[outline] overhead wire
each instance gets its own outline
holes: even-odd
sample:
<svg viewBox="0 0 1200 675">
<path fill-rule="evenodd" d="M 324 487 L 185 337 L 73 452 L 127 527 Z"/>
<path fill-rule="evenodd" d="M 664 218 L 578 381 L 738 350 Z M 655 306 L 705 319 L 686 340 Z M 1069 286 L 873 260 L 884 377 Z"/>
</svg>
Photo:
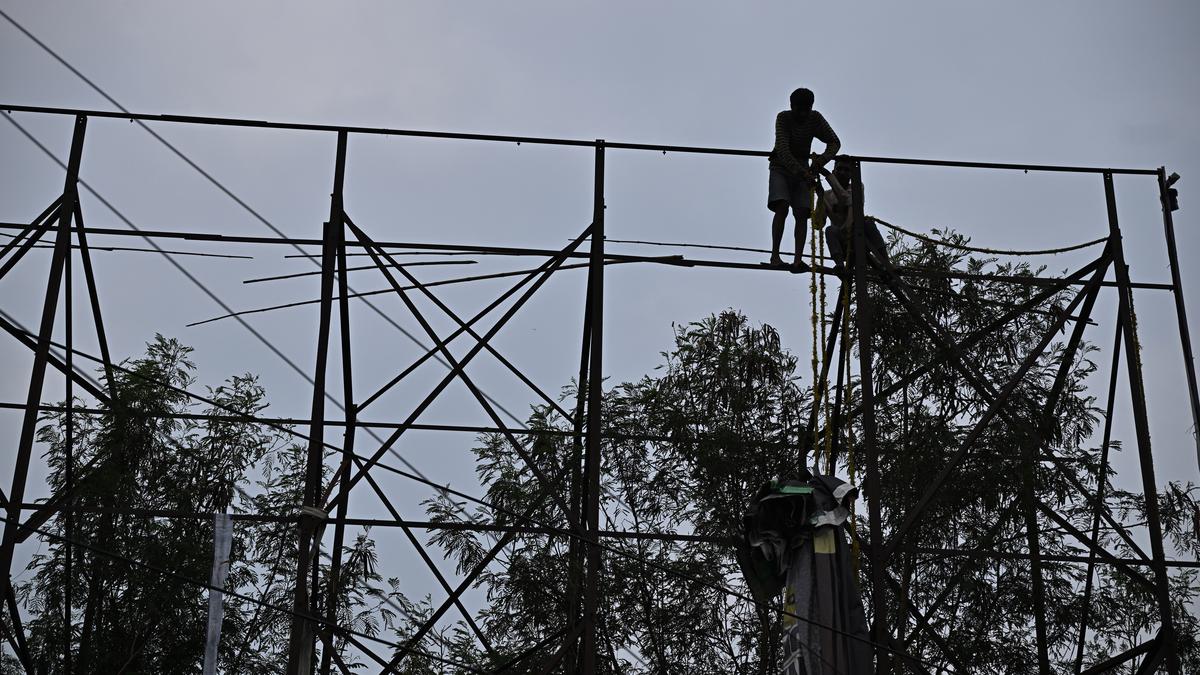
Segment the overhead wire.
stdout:
<svg viewBox="0 0 1200 675">
<path fill-rule="evenodd" d="M 402 291 L 415 290 L 421 287 L 430 287 L 459 284 L 475 281 L 503 278 L 528 274 L 537 270 L 537 268 L 527 269 L 456 278 L 422 283 L 418 285 L 401 286 Z M 210 323 L 225 319 L 315 304 L 319 303 L 321 299 L 313 299 L 280 304 L 228 313 L 186 324 L 188 328 Z M 392 287 L 367 291 L 353 292 L 347 295 L 348 298 L 361 298 L 367 296 L 390 294 L 396 292 Z M 589 263 L 577 263 L 579 264 L 560 265 L 556 271 L 589 267 Z M 605 261 L 605 265 L 611 265 L 637 261 Z M 335 296 L 333 300 L 338 300 L 341 296 Z"/>
<path fill-rule="evenodd" d="M 212 184 L 279 237 L 287 237 L 283 232 L 222 183 L 141 120 L 134 120 L 138 125 Z M 7 13 L 0 9 L 0 15 L 48 54 L 118 109 L 127 114 L 130 112 L 114 98 Z M 239 318 L 239 322 L 259 340 L 310 384 L 315 384 L 313 380 L 278 349 L 244 321 Z M 425 350 L 430 349 L 421 340 L 405 329 L 383 311 L 368 300 L 361 301 L 417 346 Z M 182 273 L 228 312 L 233 311 L 210 290 L 178 263 L 167 256 L 168 260 Z M 65 169 L 63 162 L 8 114 L 6 118 L 53 160 Z M 132 229 L 139 230 L 129 219 L 119 212 L 80 178 L 80 183 Z M 485 392 L 481 395 L 512 420 L 519 424 L 521 419 Z M 391 448 L 391 453 L 415 472 L 420 473 L 418 469 Z M 350 402 L 340 403 L 326 392 L 325 397 L 342 411 Z M 450 370 L 450 364 L 439 355 L 434 355 L 434 360 Z M 377 442 L 383 442 L 372 430 L 366 429 L 367 433 Z M 300 254 L 309 255 L 307 251 L 297 245 L 292 245 Z M 154 249 L 160 249 L 155 243 L 146 239 Z"/>
<path fill-rule="evenodd" d="M 875 222 L 889 229 L 930 244 L 963 251 L 987 254 L 1019 256 L 1042 255 L 1054 255 L 1074 251 L 1107 242 L 1109 237 L 1103 237 L 1082 243 L 1055 248 L 1022 250 L 972 246 L 943 239 L 938 239 L 912 231 L 893 224 L 876 217 L 872 217 Z"/>
<path fill-rule="evenodd" d="M 444 255 L 448 256 L 461 255 L 472 255 L 473 251 L 449 251 L 423 250 L 421 251 L 388 251 L 393 255 L 415 256 L 418 255 Z M 320 254 L 292 254 L 282 256 L 285 259 L 321 258 Z M 370 253 L 359 253 L 347 252 L 345 257 L 364 256 L 370 256 Z M 379 245 L 385 249 L 391 248 L 386 244 Z"/>
<path fill-rule="evenodd" d="M 253 256 L 199 252 L 168 250 L 161 250 L 131 247 L 118 247 L 89 245 L 89 251 L 113 252 L 145 252 L 168 256 L 176 255 L 230 259 L 243 259 L 252 260 Z M 38 249 L 54 249 L 54 245 L 36 244 L 29 248 Z M 71 245 L 70 249 L 80 249 L 79 245 Z"/>
<path fill-rule="evenodd" d="M 254 278 L 241 281 L 244 284 L 248 284 L 291 279 L 319 275 L 323 272 L 319 270 L 315 270 L 308 272 L 294 273 L 283 275 Z M 436 266 L 477 264 L 476 260 L 464 260 L 462 261 L 428 261 L 408 262 L 404 263 L 404 267 L 425 266 Z M 347 272 L 353 271 L 374 270 L 379 268 L 374 265 L 364 265 L 366 266 L 350 267 L 346 268 Z"/>
</svg>

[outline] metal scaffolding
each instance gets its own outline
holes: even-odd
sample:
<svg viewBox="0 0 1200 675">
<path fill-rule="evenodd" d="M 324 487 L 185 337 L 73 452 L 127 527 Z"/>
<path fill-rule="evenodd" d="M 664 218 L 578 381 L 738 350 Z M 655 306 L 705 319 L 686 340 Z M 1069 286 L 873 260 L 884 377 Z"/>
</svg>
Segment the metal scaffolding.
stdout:
<svg viewBox="0 0 1200 675">
<path fill-rule="evenodd" d="M 25 404 L 2 404 L 23 414 L 11 488 L 3 498 L 5 513 L 0 563 L 13 650 L 32 674 L 11 576 L 15 548 L 33 536 L 58 537 L 41 529 L 57 512 L 71 508 L 71 491 L 99 467 L 89 464 L 68 478 L 68 488 L 43 502 L 26 502 L 27 485 L 40 412 L 64 410 L 43 403 L 43 386 L 50 368 L 108 409 L 120 410 L 121 393 L 114 388 L 116 364 L 109 351 L 88 237 L 137 237 L 152 242 L 176 240 L 320 247 L 320 295 L 311 409 L 309 418 L 227 417 L 267 425 L 307 443 L 307 470 L 302 503 L 294 516 L 238 514 L 234 520 L 294 523 L 301 554 L 295 573 L 291 623 L 288 675 L 333 669 L 331 640 L 343 637 L 391 673 L 448 611 L 458 610 L 484 645 L 488 643 L 460 599 L 505 546 L 524 533 L 554 534 L 570 539 L 568 597 L 572 621 L 521 655 L 546 657 L 544 672 L 597 673 L 597 630 L 603 557 L 614 553 L 607 540 L 640 538 L 730 545 L 730 541 L 676 533 L 645 534 L 601 528 L 600 503 L 604 439 L 620 437 L 605 430 L 603 412 L 605 269 L 617 263 L 766 270 L 759 264 L 610 253 L 605 250 L 605 156 L 611 150 L 765 157 L 769 153 L 749 150 L 271 122 L 252 120 L 122 113 L 0 104 L 11 113 L 74 117 L 74 131 L 62 194 L 30 223 L 0 223 L 0 230 L 16 233 L 0 250 L 0 279 L 52 235 L 50 268 L 36 332 L 0 316 L 0 328 L 34 353 Z M 843 282 L 853 288 L 862 395 L 861 416 L 869 545 L 871 607 L 892 608 L 899 585 L 888 564 L 900 548 L 916 546 L 906 537 L 994 419 L 1030 431 L 1020 456 L 1025 495 L 1015 507 L 1024 515 L 1027 554 L 979 550 L 938 550 L 944 555 L 1029 560 L 1033 579 L 1033 612 L 1040 673 L 1050 673 L 1041 565 L 1049 560 L 1088 564 L 1088 594 L 1094 565 L 1113 565 L 1152 593 L 1161 628 L 1152 639 L 1084 672 L 1095 672 L 1144 656 L 1142 672 L 1156 663 L 1179 675 L 1167 572 L 1171 566 L 1196 567 L 1196 562 L 1167 560 L 1156 499 L 1146 499 L 1149 555 L 1124 559 L 1105 549 L 1097 537 L 1101 521 L 1124 532 L 1101 506 L 1104 496 L 1075 486 L 1096 512 L 1091 533 L 1083 532 L 1036 498 L 1033 473 L 1040 462 L 1060 462 L 1039 435 L 1045 420 L 1020 419 L 1008 406 L 1022 381 L 1061 330 L 1070 330 L 1066 354 L 1077 353 L 1098 295 L 1106 289 L 1116 290 L 1119 310 L 1107 396 L 1103 462 L 1106 466 L 1121 349 L 1125 350 L 1124 379 L 1130 390 L 1143 495 L 1156 495 L 1156 476 L 1132 303 L 1135 289 L 1173 294 L 1193 420 L 1200 421 L 1200 411 L 1165 169 L 1126 169 L 922 160 L 880 157 L 850 157 L 857 186 L 863 164 L 915 165 L 1007 171 L 1083 173 L 1098 176 L 1105 194 L 1109 230 L 1101 255 L 1064 277 L 991 277 L 1037 288 L 1033 299 L 1000 315 L 988 328 L 994 330 L 1067 289 L 1078 289 L 1010 380 L 993 382 L 962 356 L 986 331 L 951 340 L 913 299 L 907 280 L 928 274 L 919 270 L 884 269 L 870 262 L 863 239 L 865 216 L 861 190 L 854 190 L 855 264 Z M 89 122 L 116 120 L 292 130 L 337 135 L 329 214 L 319 237 L 296 238 L 146 230 L 86 227 L 79 201 L 79 169 Z M 343 194 L 349 137 L 382 135 L 576 147 L 594 153 L 594 192 L 591 223 L 561 250 L 375 240 L 351 219 Z M 939 364 L 956 369 L 988 406 L 958 449 L 927 486 L 898 529 L 884 539 L 876 424 L 877 404 L 907 382 L 875 390 L 871 288 L 900 306 L 940 350 Z M 539 482 L 534 508 L 507 516 L 511 524 L 477 522 L 449 524 L 403 519 L 371 475 L 384 470 L 473 501 L 480 501 L 381 462 L 386 452 L 410 429 L 500 433 Z M 446 598 L 406 644 L 393 646 L 394 656 L 376 654 L 364 636 L 339 624 L 331 603 L 320 603 L 319 558 L 328 527 L 332 526 L 329 575 L 336 586 L 346 525 L 399 527 L 437 577 Z M 573 267 L 587 267 L 577 399 L 573 411 L 565 410 L 498 353 L 490 341 L 556 271 Z M 350 337 L 350 297 L 347 257 L 367 255 L 434 346 L 423 358 L 370 396 L 354 390 Z M 416 251 L 529 256 L 544 260 L 531 270 L 481 277 L 518 276 L 519 282 L 474 317 L 460 317 L 430 290 L 439 283 L 421 283 L 388 252 L 398 247 Z M 573 462 L 546 471 L 527 454 L 526 430 L 505 425 L 492 402 L 468 375 L 467 364 L 487 350 L 572 424 Z M 1169 284 L 1133 282 L 1125 258 L 1113 184 L 1114 175 L 1146 176 L 1157 180 L 1171 279 Z M 442 528 L 494 532 L 499 538 L 478 564 L 456 583 L 443 577 L 413 530 Z M 370 421 L 360 418 L 371 403 L 426 360 L 440 357 L 450 368 L 405 420 Z M 69 299 L 73 251 L 79 252 L 99 356 L 77 350 L 69 320 L 61 343 L 55 341 L 56 312 Z M 492 426 L 422 424 L 417 419 L 453 381 L 463 384 L 491 420 Z M 896 671 L 904 658 L 903 632 L 887 624 L 888 611 L 875 611 L 871 634 L 878 674 Z M 1039 514 L 1067 531 L 1089 551 L 1087 556 L 1046 556 L 1040 551 Z M 393 517 L 370 519 L 347 517 L 348 496 L 366 482 Z M 346 411 L 340 417 L 326 412 L 327 374 L 339 365 Z M 450 335 L 437 332 L 414 299 L 429 300 L 459 326 Z M 1074 360 L 1066 357 L 1040 410 L 1051 416 Z M 370 455 L 356 451 L 355 434 L 363 430 L 389 434 Z M 836 317 L 823 348 L 825 369 L 844 344 Z M 107 385 L 99 385 L 74 366 L 75 359 L 93 360 L 105 368 Z M 562 511 L 566 528 L 539 522 L 530 514 L 547 503 Z M 336 490 L 323 495 L 322 464 L 328 451 L 336 456 Z M 919 628 L 933 633 L 927 619 L 941 600 L 928 607 L 903 607 Z M 516 299 L 490 329 L 480 332 L 472 326 L 511 297 Z M 447 344 L 465 333 L 475 342 L 462 357 L 453 356 Z M 205 515 L 156 510 L 139 515 L 196 519 Z M 65 411 L 93 415 L 102 408 L 77 407 L 69 392 Z M 327 363 L 331 340 L 340 343 L 341 364 Z M 341 447 L 326 440 L 327 426 L 345 433 Z M 65 543 L 110 556 L 98 546 L 70 541 Z M 156 573 L 173 574 L 144 562 L 130 561 Z M 832 267 L 816 267 L 813 274 L 836 275 Z M 962 577 L 947 578 L 944 597 Z M 324 644 L 319 664 L 313 664 L 317 642 Z M 835 317 L 851 310 L 838 302 Z"/>
</svg>

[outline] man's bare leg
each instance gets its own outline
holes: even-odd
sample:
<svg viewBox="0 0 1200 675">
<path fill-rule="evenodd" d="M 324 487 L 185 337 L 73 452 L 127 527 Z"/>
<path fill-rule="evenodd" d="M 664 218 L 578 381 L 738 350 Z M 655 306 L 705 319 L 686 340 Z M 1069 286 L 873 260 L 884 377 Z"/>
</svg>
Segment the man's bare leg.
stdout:
<svg viewBox="0 0 1200 675">
<path fill-rule="evenodd" d="M 808 218 L 799 213 L 794 212 L 795 218 L 794 247 L 794 262 L 792 267 L 796 271 L 808 271 L 809 267 L 803 260 L 804 250 L 808 225 Z"/>
<path fill-rule="evenodd" d="M 780 254 L 780 246 L 786 223 L 788 212 L 787 204 L 780 204 L 774 211 L 772 222 L 772 251 L 770 261 L 771 265 L 781 266 L 784 264 Z"/>
</svg>

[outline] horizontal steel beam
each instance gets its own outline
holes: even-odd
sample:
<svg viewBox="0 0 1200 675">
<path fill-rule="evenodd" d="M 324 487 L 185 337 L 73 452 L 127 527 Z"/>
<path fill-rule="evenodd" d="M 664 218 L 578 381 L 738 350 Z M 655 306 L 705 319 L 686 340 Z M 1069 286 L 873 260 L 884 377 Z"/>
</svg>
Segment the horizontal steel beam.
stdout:
<svg viewBox="0 0 1200 675">
<path fill-rule="evenodd" d="M 299 131 L 338 132 L 368 135 L 379 135 L 578 147 L 597 147 L 597 140 L 398 129 L 394 128 L 283 122 L 218 117 L 139 113 L 6 104 L 0 103 L 0 109 L 12 112 L 63 115 L 204 125 L 262 128 Z M 857 156 L 846 156 L 850 159 L 862 162 L 1007 170 L 1142 175 L 1157 176 L 1157 169 L 1116 168 L 1010 163 L 969 162 L 964 161 Z M 605 141 L 604 148 L 642 151 L 758 157 L 769 157 L 770 151 L 743 149 Z"/>
<path fill-rule="evenodd" d="M 229 243 L 321 246 L 321 240 L 312 238 L 289 238 L 155 230 L 143 230 L 135 231 L 111 228 L 87 228 L 87 234 L 102 236 L 129 236 L 147 239 L 158 238 Z M 686 258 L 682 256 L 645 256 L 605 253 L 604 258 L 609 261 L 653 263 L 677 267 L 699 267 L 767 271 L 792 274 L 789 269 L 769 266 L 759 263 Z M 409 248 L 423 251 L 466 252 L 478 255 L 522 256 L 549 256 L 559 254 L 559 250 L 551 249 L 414 242 L 376 242 L 382 248 Z M 934 273 L 922 270 L 895 268 L 901 277 L 927 277 L 986 280 L 1030 286 L 1043 286 L 1062 282 L 1082 286 L 1087 282 L 1053 277 L 1032 277 L 1013 275 L 991 275 L 956 273 Z M 1130 287 L 1145 290 L 1175 290 L 1170 283 L 1132 282 Z M 0 230 L 27 228 L 27 224 L 0 221 Z M 813 271 L 828 275 L 838 275 L 832 267 L 819 266 Z M 565 256 L 571 258 L 589 258 L 587 252 L 575 252 Z M 1100 286 L 1117 287 L 1116 282 L 1101 282 Z M 360 247 L 361 243 L 347 241 L 347 247 Z"/>
</svg>

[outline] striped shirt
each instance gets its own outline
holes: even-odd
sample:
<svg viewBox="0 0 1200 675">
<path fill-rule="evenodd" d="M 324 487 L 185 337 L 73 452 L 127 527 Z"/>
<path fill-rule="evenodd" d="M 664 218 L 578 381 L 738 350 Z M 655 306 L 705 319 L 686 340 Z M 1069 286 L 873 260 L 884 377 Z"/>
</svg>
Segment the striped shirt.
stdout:
<svg viewBox="0 0 1200 675">
<path fill-rule="evenodd" d="M 784 110 L 777 115 L 775 126 L 775 145 L 770 157 L 770 167 L 780 169 L 794 176 L 801 174 L 809 165 L 809 159 L 813 138 L 819 139 L 835 152 L 840 146 L 840 141 L 824 117 L 818 111 L 812 110 L 802 122 L 796 124 L 792 110 Z"/>
</svg>

